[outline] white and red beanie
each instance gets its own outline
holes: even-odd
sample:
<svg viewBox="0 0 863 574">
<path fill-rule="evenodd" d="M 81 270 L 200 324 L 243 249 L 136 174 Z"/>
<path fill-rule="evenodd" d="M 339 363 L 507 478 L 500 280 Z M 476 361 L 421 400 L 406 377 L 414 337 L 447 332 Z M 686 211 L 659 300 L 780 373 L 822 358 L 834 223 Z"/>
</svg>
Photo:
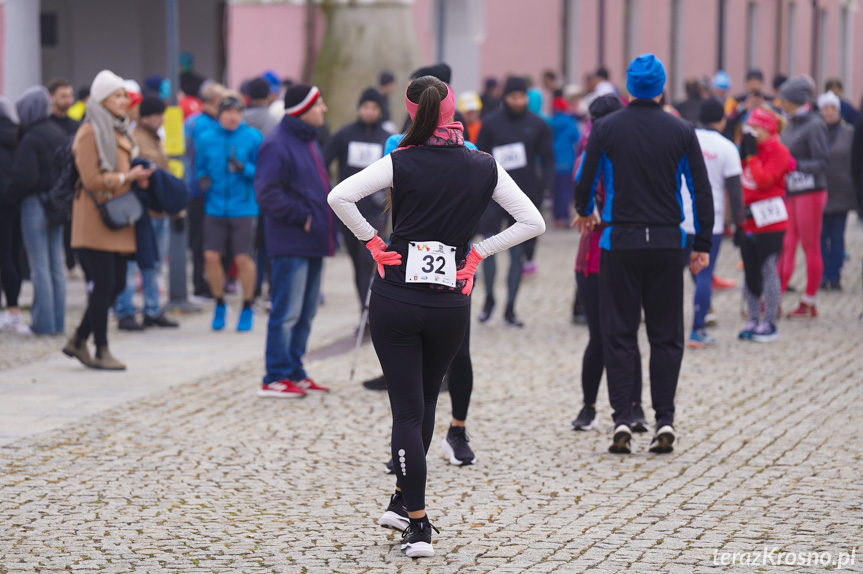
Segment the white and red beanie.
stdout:
<svg viewBox="0 0 863 574">
<path fill-rule="evenodd" d="M 320 96 L 320 92 L 317 87 L 306 84 L 294 84 L 287 89 L 284 100 L 286 114 L 295 117 L 301 116 L 313 106 Z"/>
</svg>

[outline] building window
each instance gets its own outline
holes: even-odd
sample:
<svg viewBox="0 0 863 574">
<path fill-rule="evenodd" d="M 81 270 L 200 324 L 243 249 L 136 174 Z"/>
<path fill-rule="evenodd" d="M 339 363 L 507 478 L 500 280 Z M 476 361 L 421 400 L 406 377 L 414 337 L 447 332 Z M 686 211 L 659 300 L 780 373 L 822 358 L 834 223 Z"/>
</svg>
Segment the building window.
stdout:
<svg viewBox="0 0 863 574">
<path fill-rule="evenodd" d="M 682 0 L 671 0 L 671 28 L 670 47 L 671 69 L 671 93 L 673 98 L 678 99 L 684 96 L 683 83 L 683 52 L 682 48 L 683 44 L 682 40 L 683 30 Z"/>
<path fill-rule="evenodd" d="M 819 15 L 818 59 L 818 68 L 817 87 L 816 92 L 820 91 L 823 87 L 827 72 L 826 68 L 828 43 L 827 45 L 828 20 L 827 9 L 821 9 Z"/>
<path fill-rule="evenodd" d="M 788 51 L 787 49 L 788 60 L 787 67 L 789 76 L 795 75 L 796 71 L 797 47 L 797 34 L 796 25 L 797 7 L 796 3 L 793 2 L 789 4 L 788 11 L 788 31 L 787 35 L 788 43 Z"/>
<path fill-rule="evenodd" d="M 758 24 L 757 20 L 758 12 L 758 5 L 754 2 L 749 2 L 747 9 L 747 33 L 746 56 L 746 64 L 749 69 L 758 68 Z"/>
<path fill-rule="evenodd" d="M 55 47 L 58 43 L 58 16 L 56 12 L 42 12 L 40 15 L 40 38 L 42 48 Z"/>
<path fill-rule="evenodd" d="M 839 75 L 842 79 L 845 86 L 849 87 L 852 86 L 852 52 L 853 48 L 852 39 L 853 38 L 852 29 L 853 20 L 850 16 L 848 6 L 846 5 L 841 7 L 840 12 L 839 39 Z"/>
</svg>

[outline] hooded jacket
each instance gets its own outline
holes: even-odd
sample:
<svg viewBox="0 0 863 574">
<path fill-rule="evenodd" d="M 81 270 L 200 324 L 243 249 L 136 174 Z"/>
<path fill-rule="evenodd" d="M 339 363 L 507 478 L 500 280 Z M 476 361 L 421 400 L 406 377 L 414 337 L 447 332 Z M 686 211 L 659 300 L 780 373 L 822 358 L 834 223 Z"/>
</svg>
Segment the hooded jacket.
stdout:
<svg viewBox="0 0 863 574">
<path fill-rule="evenodd" d="M 842 213 L 858 209 L 857 198 L 851 172 L 851 152 L 854 130 L 842 120 L 828 127 L 828 143 L 829 149 L 827 179 L 828 200 L 825 209 L 825 213 Z"/>
<path fill-rule="evenodd" d="M 787 187 L 787 194 L 794 195 L 827 189 L 828 145 L 828 139 L 826 123 L 819 112 L 811 110 L 803 114 L 792 117 L 780 136 L 781 143 L 786 147 L 797 162 L 796 173 L 790 177 Z"/>
<path fill-rule="evenodd" d="M 326 201 L 331 188 L 320 146 L 316 141 L 317 129 L 291 116 L 285 116 L 278 127 L 265 138 L 259 153 L 258 167 L 253 185 L 263 214 L 267 254 L 271 257 L 320 257 L 333 255 L 336 244 L 335 216 Z M 307 234 L 304 227 L 310 215 L 311 220 L 310 230 Z"/>
<path fill-rule="evenodd" d="M 20 121 L 20 139 L 13 166 L 12 176 L 6 197 L 13 203 L 18 203 L 29 195 L 46 192 L 50 189 L 52 182 L 51 178 L 56 150 L 65 142 L 66 135 L 59 125 L 50 120 L 50 101 L 47 90 L 40 86 L 26 90 L 17 101 L 16 105 Z"/>
<path fill-rule="evenodd" d="M 230 132 L 217 123 L 197 140 L 196 173 L 199 188 L 203 177 L 208 177 L 211 185 L 206 193 L 205 214 L 212 217 L 223 218 L 257 217 L 259 213 L 253 185 L 259 148 L 262 138 L 259 131 L 242 122 L 237 129 Z M 242 172 L 230 173 L 229 168 L 229 158 L 233 158 L 243 164 Z"/>
<path fill-rule="evenodd" d="M 794 160 L 786 147 L 782 144 L 776 135 L 759 144 L 756 155 L 749 157 L 743 164 L 743 172 L 741 176 L 741 184 L 743 191 L 743 203 L 746 208 L 745 213 L 744 231 L 748 234 L 780 232 L 787 230 L 787 220 L 760 228 L 757 227 L 748 208 L 755 202 L 776 197 L 784 198 L 786 193 L 785 176 L 794 169 Z"/>
<path fill-rule="evenodd" d="M 198 186 L 198 178 L 196 172 L 196 160 L 199 141 L 203 134 L 210 130 L 217 122 L 215 118 L 202 111 L 189 116 L 186 120 L 184 126 L 184 131 L 186 138 L 186 156 L 187 160 L 186 173 L 190 192 L 192 197 L 200 197 L 205 194 Z"/>
<path fill-rule="evenodd" d="M 6 201 L 6 194 L 12 175 L 15 153 L 18 141 L 18 133 L 17 118 L 8 101 L 0 101 L 0 210 L 5 209 L 15 208 L 14 203 Z"/>
</svg>

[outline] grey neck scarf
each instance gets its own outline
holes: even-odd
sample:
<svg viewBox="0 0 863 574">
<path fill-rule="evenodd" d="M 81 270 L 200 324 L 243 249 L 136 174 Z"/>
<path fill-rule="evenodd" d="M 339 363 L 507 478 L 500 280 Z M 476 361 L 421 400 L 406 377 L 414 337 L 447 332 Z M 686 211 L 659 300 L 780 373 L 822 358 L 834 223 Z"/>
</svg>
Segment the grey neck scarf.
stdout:
<svg viewBox="0 0 863 574">
<path fill-rule="evenodd" d="M 131 160 L 138 156 L 138 147 L 132 135 L 127 117 L 118 118 L 111 113 L 99 102 L 90 102 L 87 106 L 86 120 L 92 124 L 99 155 L 100 167 L 103 172 L 117 172 L 118 146 L 114 131 L 126 136 L 132 144 Z"/>
</svg>

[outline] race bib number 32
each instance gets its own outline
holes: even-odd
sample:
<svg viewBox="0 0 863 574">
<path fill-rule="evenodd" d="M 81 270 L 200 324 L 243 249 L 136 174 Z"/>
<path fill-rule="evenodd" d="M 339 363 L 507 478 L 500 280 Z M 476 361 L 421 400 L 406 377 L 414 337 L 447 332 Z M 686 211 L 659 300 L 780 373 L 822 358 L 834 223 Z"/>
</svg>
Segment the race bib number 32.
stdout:
<svg viewBox="0 0 863 574">
<path fill-rule="evenodd" d="M 407 283 L 425 283 L 441 285 L 454 288 L 456 284 L 456 269 L 455 256 L 456 248 L 438 242 L 428 241 L 426 242 L 409 242 L 408 254 L 405 274 Z"/>
<path fill-rule="evenodd" d="M 492 155 L 497 162 L 507 171 L 516 170 L 527 166 L 527 156 L 524 143 L 520 142 L 498 146 L 492 148 Z"/>
</svg>

